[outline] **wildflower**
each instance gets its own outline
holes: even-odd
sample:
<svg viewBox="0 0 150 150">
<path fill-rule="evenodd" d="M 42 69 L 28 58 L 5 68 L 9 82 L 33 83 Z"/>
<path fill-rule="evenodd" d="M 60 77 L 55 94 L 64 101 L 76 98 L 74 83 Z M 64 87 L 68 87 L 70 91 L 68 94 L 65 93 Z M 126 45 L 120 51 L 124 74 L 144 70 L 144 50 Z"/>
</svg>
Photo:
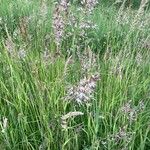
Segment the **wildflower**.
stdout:
<svg viewBox="0 0 150 150">
<path fill-rule="evenodd" d="M 85 6 L 86 11 L 88 11 L 91 15 L 91 13 L 96 5 L 98 4 L 98 1 L 96 0 L 82 0 L 81 3 L 81 4 Z"/>
<path fill-rule="evenodd" d="M 72 85 L 68 87 L 67 92 L 65 98 L 65 100 L 74 101 L 79 104 L 88 103 L 93 97 L 97 82 L 100 78 L 99 73 L 98 74 L 95 70 L 97 69 L 96 57 L 95 56 L 90 49 L 87 49 L 82 56 L 78 50 L 78 56 L 80 61 L 81 67 L 81 74 L 83 77 L 76 85 Z"/>
<path fill-rule="evenodd" d="M 119 126 L 119 131 L 116 132 L 107 136 L 108 137 L 104 138 L 105 139 L 100 142 L 102 143 L 104 147 L 107 147 L 108 142 L 110 142 L 110 141 L 115 143 L 115 145 L 117 145 L 121 143 L 122 142 L 123 142 L 125 146 L 124 146 L 119 149 L 123 149 L 122 150 L 128 146 L 131 141 L 133 136 L 135 133 L 136 132 L 131 131 L 127 131 L 127 124 L 126 126 L 120 127 Z"/>
<path fill-rule="evenodd" d="M 61 124 L 62 128 L 66 129 L 67 127 L 67 119 L 74 117 L 83 115 L 84 113 L 77 111 L 75 112 L 70 112 L 66 114 L 61 117 L 61 121 L 62 123 Z"/>
<path fill-rule="evenodd" d="M 131 104 L 131 99 L 129 102 L 124 105 L 121 109 L 122 111 L 126 116 L 130 122 L 130 124 L 137 119 L 138 113 L 142 111 L 143 110 L 145 106 L 143 102 L 141 100 L 139 103 L 137 107 L 133 107 Z"/>
<path fill-rule="evenodd" d="M 133 134 L 136 134 L 133 132 L 128 132 L 126 128 L 126 126 L 122 127 L 120 127 L 118 132 L 108 136 L 108 139 L 115 142 L 117 144 L 123 140 L 127 143 L 125 144 L 128 145 L 131 141 Z"/>
<path fill-rule="evenodd" d="M 61 11 L 67 12 L 69 5 L 69 4 L 68 0 L 61 0 L 60 3 L 60 7 Z"/>
<path fill-rule="evenodd" d="M 0 125 L 2 129 L 2 131 L 0 132 L 5 133 L 6 127 L 7 129 L 8 119 L 4 117 L 3 116 L 3 121 L 1 122 L 0 120 Z"/>
<path fill-rule="evenodd" d="M 126 115 L 130 122 L 130 123 L 136 120 L 137 116 L 136 110 L 135 109 L 131 107 L 131 99 L 129 102 L 124 105 L 121 109 L 124 114 Z"/>
<path fill-rule="evenodd" d="M 64 26 L 65 26 L 63 18 L 60 13 L 58 8 L 57 7 L 54 13 L 53 20 L 53 27 L 54 33 L 55 41 L 57 45 L 60 45 L 64 32 Z"/>
<path fill-rule="evenodd" d="M 97 74 L 92 75 L 90 78 L 86 78 L 86 77 L 81 80 L 80 81 L 76 86 L 72 86 L 69 88 L 65 97 L 66 100 L 72 100 L 78 103 L 79 104 L 86 103 L 90 101 L 93 97 L 93 94 L 95 90 L 97 81 L 99 80 L 99 75 Z"/>
<path fill-rule="evenodd" d="M 64 13 L 65 15 L 68 9 L 69 4 L 67 0 L 61 0 L 59 4 L 58 2 L 55 7 L 53 18 L 53 24 L 54 36 L 56 45 L 59 46 L 61 44 L 62 38 L 64 34 L 65 26 L 65 24 Z"/>
</svg>

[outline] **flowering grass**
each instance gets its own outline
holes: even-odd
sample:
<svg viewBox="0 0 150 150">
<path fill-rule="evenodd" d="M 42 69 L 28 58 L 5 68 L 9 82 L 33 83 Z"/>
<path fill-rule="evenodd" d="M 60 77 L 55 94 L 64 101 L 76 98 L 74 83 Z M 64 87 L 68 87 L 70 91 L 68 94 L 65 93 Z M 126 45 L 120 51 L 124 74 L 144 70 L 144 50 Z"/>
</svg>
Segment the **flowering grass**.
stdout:
<svg viewBox="0 0 150 150">
<path fill-rule="evenodd" d="M 150 58 L 150 13 L 148 9 L 149 2 L 142 0 L 141 4 L 137 10 L 126 7 L 123 2 L 119 7 L 115 4 L 104 5 L 94 0 L 81 1 L 81 3 L 74 1 L 71 2 L 64 0 L 57 2 L 45 0 L 15 0 L 11 1 L 7 0 L 0 0 L 0 85 L 1 89 L 0 94 L 0 150 L 150 150 Z"/>
</svg>

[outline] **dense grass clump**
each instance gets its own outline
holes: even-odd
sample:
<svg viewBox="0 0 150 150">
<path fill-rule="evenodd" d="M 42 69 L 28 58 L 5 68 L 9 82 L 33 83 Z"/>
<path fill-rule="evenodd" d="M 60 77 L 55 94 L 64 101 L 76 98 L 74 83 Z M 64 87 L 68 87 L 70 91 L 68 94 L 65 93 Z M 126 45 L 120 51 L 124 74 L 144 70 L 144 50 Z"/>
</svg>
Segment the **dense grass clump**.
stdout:
<svg viewBox="0 0 150 150">
<path fill-rule="evenodd" d="M 143 0 L 137 4 L 135 9 L 128 4 L 129 1 L 107 3 L 99 2 L 95 0 L 77 1 L 70 1 L 62 0 L 58 1 L 38 0 L 0 0 L 0 100 L 0 150 L 150 150 L 150 42 L 150 23 L 149 0 Z M 136 1 L 132 1 L 134 6 Z"/>
</svg>

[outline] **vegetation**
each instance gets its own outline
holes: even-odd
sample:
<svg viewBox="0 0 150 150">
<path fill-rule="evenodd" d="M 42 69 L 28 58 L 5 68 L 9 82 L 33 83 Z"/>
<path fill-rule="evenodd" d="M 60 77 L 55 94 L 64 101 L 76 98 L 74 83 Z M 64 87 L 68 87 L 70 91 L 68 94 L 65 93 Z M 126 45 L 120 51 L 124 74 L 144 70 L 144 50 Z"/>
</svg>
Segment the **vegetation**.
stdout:
<svg viewBox="0 0 150 150">
<path fill-rule="evenodd" d="M 105 1 L 97 2 L 96 0 L 78 1 L 71 1 L 61 0 L 57 2 L 45 0 L 0 0 L 0 99 L 0 150 L 150 150 L 150 58 L 150 13 L 148 9 L 149 4 L 149 0 L 133 1 L 132 7 L 128 6 L 128 0 L 117 2 L 108 3 Z M 139 2 L 135 6 L 135 2 Z"/>
</svg>

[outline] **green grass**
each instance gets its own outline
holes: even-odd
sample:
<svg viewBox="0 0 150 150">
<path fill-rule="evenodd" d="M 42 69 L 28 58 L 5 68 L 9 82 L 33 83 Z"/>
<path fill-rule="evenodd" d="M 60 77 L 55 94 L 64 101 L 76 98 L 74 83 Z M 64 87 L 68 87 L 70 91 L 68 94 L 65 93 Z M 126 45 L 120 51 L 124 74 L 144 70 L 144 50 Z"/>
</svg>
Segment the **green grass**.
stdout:
<svg viewBox="0 0 150 150">
<path fill-rule="evenodd" d="M 77 11 L 78 5 L 75 3 L 71 5 L 71 10 L 79 23 L 83 20 L 90 20 L 97 25 L 96 29 L 86 30 L 87 35 L 81 39 L 80 34 L 82 30 L 74 26 L 70 26 L 66 28 L 65 33 L 72 32 L 70 37 L 64 36 L 60 46 L 61 55 L 56 53 L 56 46 L 52 26 L 52 19 L 54 2 L 45 1 L 49 10 L 44 18 L 40 13 L 41 2 L 36 0 L 29 1 L 17 0 L 10 1 L 8 0 L 0 0 L 0 90 L 0 150 L 127 150 L 150 150 L 150 51 L 149 38 L 150 30 L 149 9 L 136 18 L 139 10 L 127 9 L 120 12 L 116 6 L 105 5 L 101 4 L 96 7 L 92 15 L 87 16 Z M 100 74 L 100 79 L 97 83 L 97 86 L 94 95 L 89 104 L 78 105 L 72 101 L 71 102 L 63 100 L 67 92 L 66 87 L 69 85 L 76 85 L 85 76 L 82 74 L 80 60 L 76 52 L 81 52 L 90 48 L 97 57 L 97 67 L 92 69 L 89 76 L 96 71 Z M 64 130 L 61 126 L 62 122 L 61 118 L 63 115 L 75 111 L 79 111 L 84 113 L 84 115 L 67 119 L 68 128 Z M 127 118 L 133 115 L 131 111 L 129 116 L 121 110 L 124 105 L 130 101 L 131 99 L 131 106 L 136 112 L 135 120 L 131 121 Z M 5 42 L 9 36 L 15 45 L 15 49 L 9 55 Z M 18 52 L 22 49 L 26 52 L 26 58 L 18 58 Z M 27 28 L 27 34 L 19 33 L 20 26 Z M 31 17 L 27 23 L 21 22 L 22 17 Z M 43 54 L 47 47 L 49 54 L 46 59 Z M 118 140 L 121 130 L 125 134 L 120 141 Z M 7 118 L 7 125 L 3 131 L 4 118 Z M 144 102 L 144 108 L 138 111 L 141 107 L 140 102 Z M 72 54 L 71 63 L 67 63 L 68 59 Z M 120 16 L 119 22 L 116 22 Z M 143 26 L 140 25 L 143 20 Z"/>
</svg>

